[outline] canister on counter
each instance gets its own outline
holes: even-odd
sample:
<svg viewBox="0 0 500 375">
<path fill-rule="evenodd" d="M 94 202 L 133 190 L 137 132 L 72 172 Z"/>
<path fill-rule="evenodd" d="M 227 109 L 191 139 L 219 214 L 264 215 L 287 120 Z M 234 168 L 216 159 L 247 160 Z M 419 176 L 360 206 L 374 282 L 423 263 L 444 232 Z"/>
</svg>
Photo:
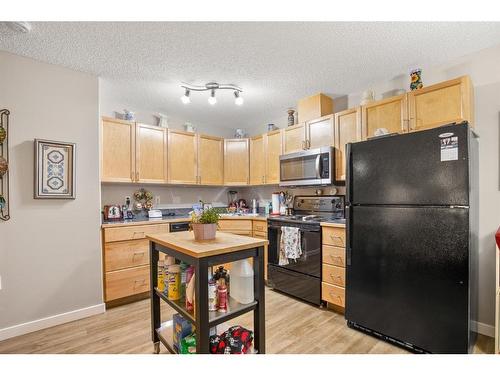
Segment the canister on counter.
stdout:
<svg viewBox="0 0 500 375">
<path fill-rule="evenodd" d="M 157 283 L 157 287 L 159 291 L 164 291 L 165 287 L 165 279 L 164 277 L 165 273 L 164 266 L 164 262 L 160 260 L 159 262 L 158 260 L 158 270 Z"/>
<path fill-rule="evenodd" d="M 168 265 L 168 271 L 166 276 L 168 281 L 168 289 L 167 291 L 169 300 L 180 300 L 180 268 L 178 264 Z"/>
</svg>

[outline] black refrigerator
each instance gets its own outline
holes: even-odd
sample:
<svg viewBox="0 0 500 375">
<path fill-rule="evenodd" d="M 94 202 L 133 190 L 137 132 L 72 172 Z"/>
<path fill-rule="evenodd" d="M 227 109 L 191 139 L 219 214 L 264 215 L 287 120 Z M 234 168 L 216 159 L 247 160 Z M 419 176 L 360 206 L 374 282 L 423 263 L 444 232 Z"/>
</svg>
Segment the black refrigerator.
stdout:
<svg viewBox="0 0 500 375">
<path fill-rule="evenodd" d="M 346 250 L 346 304 L 345 315 L 349 327 L 358 329 L 416 352 L 441 353 L 468 353 L 472 348 L 475 338 L 471 325 L 476 318 L 477 278 L 477 139 L 466 122 L 407 134 L 385 136 L 347 145 L 346 198 L 347 239 Z"/>
</svg>

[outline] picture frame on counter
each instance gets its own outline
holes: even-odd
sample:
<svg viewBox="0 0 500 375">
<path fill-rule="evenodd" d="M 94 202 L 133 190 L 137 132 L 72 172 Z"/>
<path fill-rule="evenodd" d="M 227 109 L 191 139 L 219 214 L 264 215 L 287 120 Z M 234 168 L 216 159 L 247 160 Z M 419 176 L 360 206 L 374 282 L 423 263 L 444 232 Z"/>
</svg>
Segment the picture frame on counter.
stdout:
<svg viewBox="0 0 500 375">
<path fill-rule="evenodd" d="M 76 199 L 76 175 L 75 171 L 76 161 L 76 144 L 67 142 L 54 141 L 39 139 L 34 139 L 34 199 Z"/>
</svg>

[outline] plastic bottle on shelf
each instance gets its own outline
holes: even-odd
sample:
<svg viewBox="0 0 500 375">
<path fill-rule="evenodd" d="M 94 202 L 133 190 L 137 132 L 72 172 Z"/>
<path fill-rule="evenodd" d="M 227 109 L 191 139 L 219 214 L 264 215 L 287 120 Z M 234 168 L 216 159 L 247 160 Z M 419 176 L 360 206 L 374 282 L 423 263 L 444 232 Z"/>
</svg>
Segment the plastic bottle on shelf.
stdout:
<svg viewBox="0 0 500 375">
<path fill-rule="evenodd" d="M 160 260 L 159 262 L 158 260 L 157 287 L 159 291 L 164 291 L 165 287 L 164 280 L 165 282 L 165 277 L 164 262 Z"/>
<path fill-rule="evenodd" d="M 250 264 L 249 259 L 245 259 L 234 262 L 231 271 L 231 297 L 242 304 L 246 304 L 250 303 L 254 301 L 254 275 L 253 268 Z"/>
<path fill-rule="evenodd" d="M 218 311 L 221 312 L 225 312 L 227 311 L 228 301 L 228 297 L 227 288 L 225 284 L 225 278 L 224 280 L 223 278 L 219 280 L 219 285 L 217 291 Z"/>
</svg>

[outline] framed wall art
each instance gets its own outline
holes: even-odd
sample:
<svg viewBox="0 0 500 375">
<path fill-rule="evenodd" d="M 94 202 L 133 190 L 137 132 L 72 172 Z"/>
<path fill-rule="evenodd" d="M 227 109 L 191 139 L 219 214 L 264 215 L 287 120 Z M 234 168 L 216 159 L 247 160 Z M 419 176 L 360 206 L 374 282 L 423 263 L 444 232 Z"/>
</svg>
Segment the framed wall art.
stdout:
<svg viewBox="0 0 500 375">
<path fill-rule="evenodd" d="M 34 199 L 76 199 L 75 182 L 75 159 L 76 145 L 72 143 L 35 139 L 34 144 L 35 165 L 34 168 Z"/>
</svg>

